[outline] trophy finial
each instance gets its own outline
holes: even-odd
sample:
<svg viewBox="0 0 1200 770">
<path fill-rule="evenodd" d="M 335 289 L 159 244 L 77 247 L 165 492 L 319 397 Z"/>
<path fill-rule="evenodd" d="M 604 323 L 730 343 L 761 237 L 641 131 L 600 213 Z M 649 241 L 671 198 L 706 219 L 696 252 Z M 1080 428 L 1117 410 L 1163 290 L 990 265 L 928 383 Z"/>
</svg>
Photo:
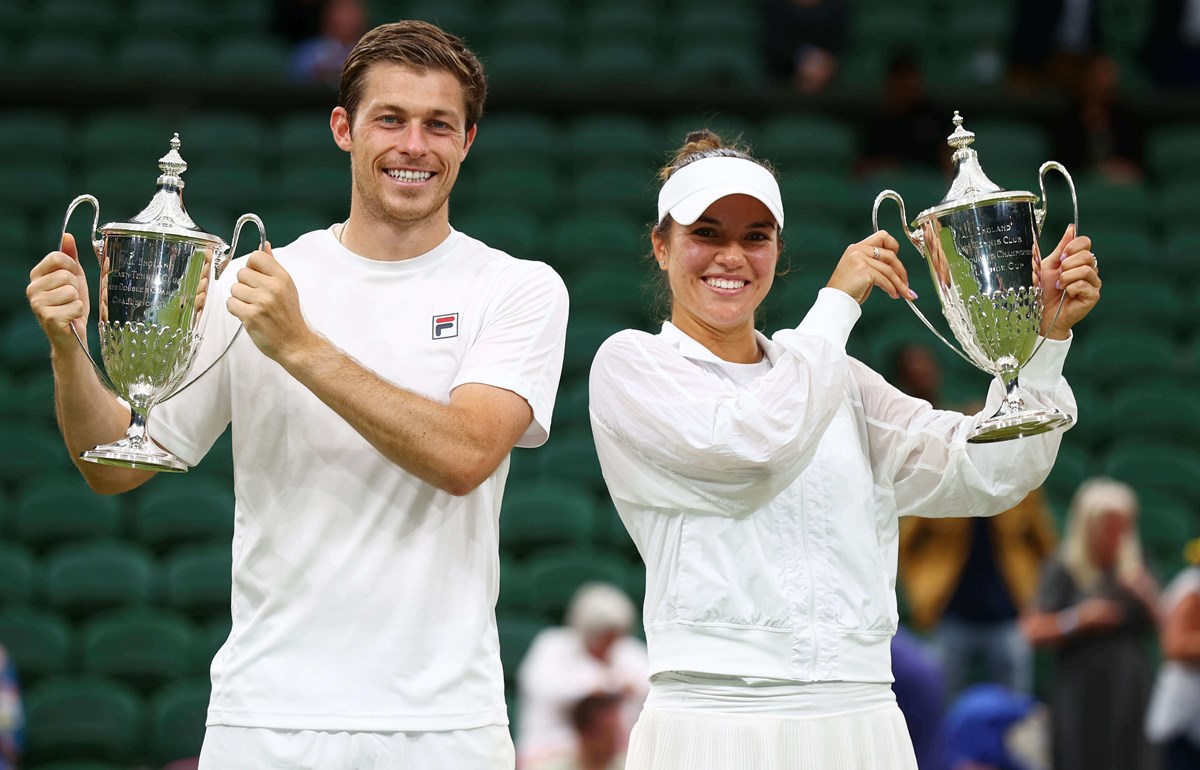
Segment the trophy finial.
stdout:
<svg viewBox="0 0 1200 770">
<path fill-rule="evenodd" d="M 178 151 L 181 145 L 179 134 L 176 132 L 170 142 L 170 151 L 163 157 L 159 161 L 159 166 L 164 175 L 178 178 L 187 169 L 188 165 L 182 158 Z"/>
<path fill-rule="evenodd" d="M 957 150 L 961 150 L 972 144 L 975 138 L 975 134 L 963 128 L 963 119 L 958 110 L 954 112 L 953 122 L 955 126 L 955 130 L 947 139 L 947 143 Z"/>
</svg>

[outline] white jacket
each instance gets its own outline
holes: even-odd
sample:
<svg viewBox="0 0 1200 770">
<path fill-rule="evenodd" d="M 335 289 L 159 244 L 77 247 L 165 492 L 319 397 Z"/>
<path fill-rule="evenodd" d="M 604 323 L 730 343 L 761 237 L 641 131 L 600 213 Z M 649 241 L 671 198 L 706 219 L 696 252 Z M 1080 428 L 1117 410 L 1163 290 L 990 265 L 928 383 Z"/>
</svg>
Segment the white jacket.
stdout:
<svg viewBox="0 0 1200 770">
<path fill-rule="evenodd" d="M 889 642 L 898 625 L 895 592 L 898 515 L 991 516 L 1012 506 L 1047 477 L 1056 455 L 1062 432 L 990 444 L 967 444 L 972 426 L 998 408 L 1003 391 L 993 382 L 986 409 L 976 418 L 934 409 L 926 402 L 905 395 L 844 351 L 846 340 L 861 311 L 854 300 L 839 290 L 823 289 L 800 327 L 758 339 L 771 368 L 725 363 L 668 322 L 658 336 L 627 329 L 606 341 L 594 359 L 590 382 L 590 413 L 598 454 L 610 494 L 648 569 L 644 615 L 652 673 L 676 671 L 800 681 L 891 682 Z M 1020 375 L 1028 399 L 1076 415 L 1075 399 L 1060 372 L 1070 343 L 1048 340 Z"/>
</svg>

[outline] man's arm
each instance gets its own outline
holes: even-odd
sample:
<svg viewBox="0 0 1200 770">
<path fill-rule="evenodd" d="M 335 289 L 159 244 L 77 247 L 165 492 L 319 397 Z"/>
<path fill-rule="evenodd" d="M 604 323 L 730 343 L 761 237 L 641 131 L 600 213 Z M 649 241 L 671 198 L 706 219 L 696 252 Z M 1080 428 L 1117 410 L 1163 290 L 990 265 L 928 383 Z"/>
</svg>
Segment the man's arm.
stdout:
<svg viewBox="0 0 1200 770">
<path fill-rule="evenodd" d="M 253 253 L 239 272 L 226 307 L 242 322 L 255 345 L 342 417 L 388 459 L 424 481 L 455 495 L 466 494 L 490 476 L 529 426 L 534 413 L 524 397 L 503 388 L 470 382 L 453 389 L 449 404 L 436 402 L 386 381 L 308 327 L 300 311 L 298 292 L 289 274 L 274 258 L 269 248 Z"/>
<path fill-rule="evenodd" d="M 112 495 L 137 487 L 153 476 L 151 472 L 101 465 L 80 460 L 80 453 L 98 445 L 113 442 L 123 437 L 130 423 L 130 409 L 103 386 L 88 357 L 74 338 L 73 324 L 85 340 L 89 303 L 88 292 L 73 236 L 66 234 L 61 251 L 51 252 L 31 271 L 26 296 L 51 345 L 51 362 L 54 375 L 56 418 L 71 458 L 94 491 Z"/>
</svg>

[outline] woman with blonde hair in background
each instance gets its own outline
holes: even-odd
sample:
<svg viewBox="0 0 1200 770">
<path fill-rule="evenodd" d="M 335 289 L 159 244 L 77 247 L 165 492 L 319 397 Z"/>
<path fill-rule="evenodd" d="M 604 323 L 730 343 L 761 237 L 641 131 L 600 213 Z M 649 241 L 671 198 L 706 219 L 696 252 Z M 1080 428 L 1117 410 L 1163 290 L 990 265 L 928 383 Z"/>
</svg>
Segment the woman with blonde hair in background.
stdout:
<svg viewBox="0 0 1200 770">
<path fill-rule="evenodd" d="M 1189 566 L 1179 572 L 1165 590 L 1160 603 L 1162 662 L 1151 699 L 1146 726 L 1147 736 L 1156 744 L 1162 746 L 1164 770 L 1184 770 L 1200 768 L 1200 537 L 1189 542 L 1184 550 Z"/>
<path fill-rule="evenodd" d="M 1137 531 L 1138 499 L 1130 485 L 1102 476 L 1085 481 L 1076 492 L 1069 511 L 1065 535 L 1057 556 L 1046 563 L 1034 610 L 1024 617 L 1021 626 L 1033 645 L 1053 650 L 1053 670 L 1050 697 L 1054 770 L 1140 770 L 1152 767 L 1153 754 L 1142 734 L 1153 669 L 1146 642 L 1155 629 L 1158 586 L 1144 564 Z"/>
</svg>

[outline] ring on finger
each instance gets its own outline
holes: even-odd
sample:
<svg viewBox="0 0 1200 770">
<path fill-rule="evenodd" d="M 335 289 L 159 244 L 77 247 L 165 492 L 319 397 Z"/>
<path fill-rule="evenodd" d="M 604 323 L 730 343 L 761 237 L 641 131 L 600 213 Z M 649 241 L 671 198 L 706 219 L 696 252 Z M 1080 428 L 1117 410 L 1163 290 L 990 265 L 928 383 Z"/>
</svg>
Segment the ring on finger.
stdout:
<svg viewBox="0 0 1200 770">
<path fill-rule="evenodd" d="M 872 257 L 877 260 L 880 259 L 880 250 L 878 246 L 873 246 Z"/>
</svg>

